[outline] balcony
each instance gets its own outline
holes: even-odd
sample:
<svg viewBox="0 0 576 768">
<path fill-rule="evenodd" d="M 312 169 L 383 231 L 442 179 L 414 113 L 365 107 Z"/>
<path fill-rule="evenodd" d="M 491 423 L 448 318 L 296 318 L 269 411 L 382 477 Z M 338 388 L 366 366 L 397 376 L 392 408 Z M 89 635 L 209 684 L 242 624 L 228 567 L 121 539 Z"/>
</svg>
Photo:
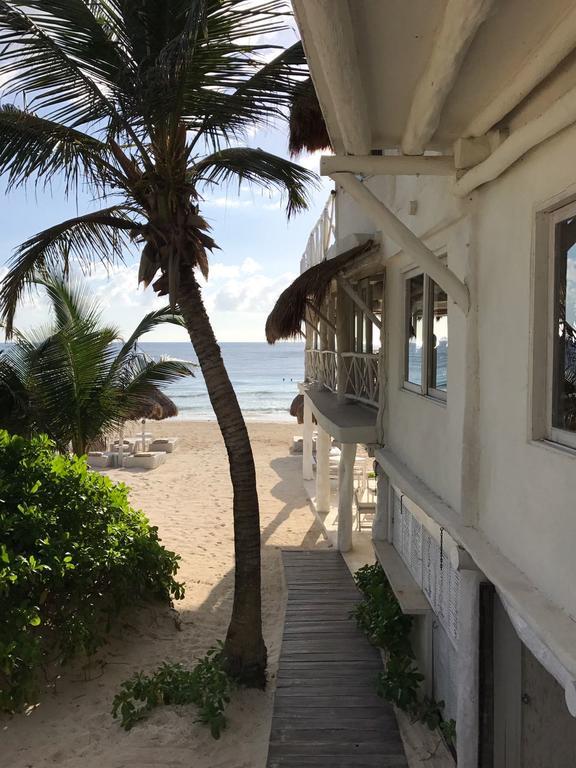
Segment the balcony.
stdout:
<svg viewBox="0 0 576 768">
<path fill-rule="evenodd" d="M 328 250 L 333 242 L 335 229 L 334 224 L 334 215 L 335 197 L 331 194 L 316 224 L 309 235 L 305 251 L 301 259 L 300 268 L 301 273 L 318 264 L 326 259 Z"/>
<path fill-rule="evenodd" d="M 306 350 L 305 369 L 306 380 L 321 385 L 332 392 L 338 392 L 339 369 L 342 377 L 342 394 L 346 397 L 374 407 L 378 407 L 379 397 L 378 353 L 364 353 L 346 352 L 339 355 L 336 351 L 309 349 Z"/>
</svg>

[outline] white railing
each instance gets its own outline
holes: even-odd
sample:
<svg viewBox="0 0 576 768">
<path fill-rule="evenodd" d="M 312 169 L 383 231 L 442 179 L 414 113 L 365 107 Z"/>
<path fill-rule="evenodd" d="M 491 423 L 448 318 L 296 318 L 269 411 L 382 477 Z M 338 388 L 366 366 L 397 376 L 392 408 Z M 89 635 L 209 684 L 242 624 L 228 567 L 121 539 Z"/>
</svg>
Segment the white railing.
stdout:
<svg viewBox="0 0 576 768">
<path fill-rule="evenodd" d="M 342 353 L 342 360 L 345 372 L 345 392 L 347 396 L 372 405 L 378 405 L 379 395 L 378 355 L 370 353 Z"/>
<path fill-rule="evenodd" d="M 344 392 L 347 397 L 372 405 L 379 405 L 379 395 L 378 354 L 360 353 L 342 353 L 341 357 L 342 361 L 344 377 Z M 338 354 L 333 351 L 306 350 L 305 367 L 305 374 L 308 381 L 320 383 L 332 392 L 337 392 L 338 374 Z"/>
<path fill-rule="evenodd" d="M 300 269 L 301 273 L 313 266 L 325 260 L 327 252 L 334 240 L 335 233 L 334 220 L 334 216 L 335 196 L 331 194 L 323 210 L 321 215 L 309 236 L 305 250 L 300 263 Z"/>
<path fill-rule="evenodd" d="M 318 382 L 330 390 L 335 392 L 337 388 L 337 366 L 336 353 L 332 351 L 306 350 L 305 376 L 308 381 Z"/>
</svg>

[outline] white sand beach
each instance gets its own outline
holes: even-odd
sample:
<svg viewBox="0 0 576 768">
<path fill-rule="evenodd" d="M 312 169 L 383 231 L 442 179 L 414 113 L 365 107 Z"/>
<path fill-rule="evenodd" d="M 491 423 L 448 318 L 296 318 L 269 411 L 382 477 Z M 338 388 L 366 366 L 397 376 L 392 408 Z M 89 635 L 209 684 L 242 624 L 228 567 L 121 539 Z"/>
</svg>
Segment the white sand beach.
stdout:
<svg viewBox="0 0 576 768">
<path fill-rule="evenodd" d="M 266 757 L 276 667 L 282 630 L 285 595 L 279 548 L 283 546 L 326 547 L 303 491 L 298 457 L 289 455 L 290 440 L 300 429 L 294 424 L 251 423 L 250 428 L 257 468 L 260 496 L 263 551 L 263 610 L 271 683 L 266 692 L 238 691 L 228 711 L 229 726 L 219 741 L 213 740 L 205 727 L 195 723 L 194 708 L 161 708 L 128 733 L 110 715 L 112 700 L 121 682 L 138 670 L 151 671 L 164 660 L 190 663 L 225 634 L 231 605 L 233 578 L 232 496 L 225 449 L 215 423 L 174 421 L 146 426 L 156 435 L 181 437 L 177 451 L 155 471 L 113 470 L 109 475 L 130 485 L 132 505 L 142 509 L 159 529 L 163 544 L 183 556 L 178 578 L 186 583 L 186 597 L 176 605 L 177 613 L 166 609 L 148 609 L 139 615 L 125 616 L 118 624 L 108 645 L 88 664 L 82 661 L 61 670 L 59 679 L 50 680 L 38 706 L 29 713 L 0 719 L 0 764 L 12 768 L 137 768 L 264 768 Z"/>
</svg>

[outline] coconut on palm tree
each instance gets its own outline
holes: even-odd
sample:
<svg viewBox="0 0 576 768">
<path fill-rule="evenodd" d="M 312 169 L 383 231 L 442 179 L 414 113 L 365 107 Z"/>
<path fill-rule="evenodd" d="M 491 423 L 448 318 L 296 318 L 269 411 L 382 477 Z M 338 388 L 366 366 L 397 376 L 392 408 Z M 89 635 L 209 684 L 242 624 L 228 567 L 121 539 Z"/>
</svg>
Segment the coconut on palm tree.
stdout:
<svg viewBox="0 0 576 768">
<path fill-rule="evenodd" d="M 0 353 L 0 427 L 29 437 L 35 433 L 46 433 L 63 452 L 71 445 L 77 455 L 85 454 L 91 445 L 117 432 L 125 421 L 152 413 L 163 397 L 159 387 L 192 374 L 190 363 L 171 359 L 154 360 L 137 348 L 142 335 L 165 323 L 183 326 L 182 318 L 167 307 L 147 314 L 127 340 L 123 341 L 117 328 L 102 323 L 102 310 L 79 284 L 72 284 L 60 275 L 37 279 L 36 283 L 44 288 L 49 299 L 53 318 L 49 328 L 25 333 L 14 330 L 15 343 Z"/>
<path fill-rule="evenodd" d="M 50 271 L 74 258 L 84 263 L 93 255 L 108 263 L 120 257 L 129 238 L 141 244 L 140 279 L 179 307 L 202 370 L 228 455 L 233 489 L 236 564 L 233 612 L 224 647 L 229 670 L 247 684 L 265 685 L 266 650 L 261 629 L 259 515 L 254 463 L 247 430 L 202 300 L 197 271 L 208 276 L 208 253 L 216 246 L 201 212 L 202 196 L 212 185 L 235 180 L 280 190 L 286 195 L 288 215 L 307 206 L 306 188 L 315 176 L 295 164 L 260 149 L 237 146 L 248 130 L 284 118 L 306 70 L 301 43 L 276 51 L 263 41 L 286 27 L 286 0 L 80 0 L 0 0 L 0 78 L 6 94 L 15 94 L 15 103 L 0 108 L 0 170 L 11 186 L 44 183 L 63 175 L 69 191 L 86 184 L 107 207 L 74 217 L 32 237 L 17 249 L 0 292 L 1 310 L 9 330 L 22 291 L 38 268 Z"/>
</svg>

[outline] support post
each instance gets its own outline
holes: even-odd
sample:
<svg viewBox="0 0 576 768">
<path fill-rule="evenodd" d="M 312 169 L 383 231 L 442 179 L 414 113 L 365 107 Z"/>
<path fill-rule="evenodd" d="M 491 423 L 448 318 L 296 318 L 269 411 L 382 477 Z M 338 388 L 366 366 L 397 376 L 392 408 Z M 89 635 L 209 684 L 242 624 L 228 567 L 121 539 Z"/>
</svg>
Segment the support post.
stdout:
<svg viewBox="0 0 576 768">
<path fill-rule="evenodd" d="M 452 270 L 439 261 L 435 254 L 379 199 L 371 191 L 352 174 L 346 173 L 334 173 L 333 178 L 339 185 L 355 199 L 364 211 L 382 228 L 383 232 L 389 236 L 415 260 L 418 265 L 437 283 L 460 308 L 467 315 L 471 303 L 467 285 L 459 279 Z"/>
<path fill-rule="evenodd" d="M 375 541 L 387 541 L 389 538 L 389 478 L 377 462 L 376 464 L 377 489 L 376 510 L 372 527 L 372 539 Z"/>
<path fill-rule="evenodd" d="M 338 509 L 338 535 L 337 540 L 338 550 L 342 552 L 349 552 L 352 548 L 353 512 L 354 478 L 354 467 L 357 445 L 353 443 L 342 444 L 339 466 Z"/>
<path fill-rule="evenodd" d="M 457 748 L 457 768 L 478 768 L 479 716 L 479 686 L 480 604 L 479 600 L 481 576 L 479 570 L 466 570 L 459 571 L 459 628 L 457 662 L 458 693 L 456 722 L 458 731 Z"/>
<path fill-rule="evenodd" d="M 386 350 L 386 324 L 385 320 L 386 300 L 386 284 L 385 277 L 383 277 L 381 287 L 381 313 L 380 336 L 380 349 L 378 355 L 379 400 L 378 402 L 377 435 L 378 441 L 382 446 L 385 442 L 385 425 L 387 398 L 387 376 L 386 363 L 387 359 Z"/>
<path fill-rule="evenodd" d="M 329 464 L 329 456 L 331 441 L 330 436 L 319 424 L 317 430 L 316 455 L 316 510 L 320 513 L 327 513 L 330 509 L 330 487 Z"/>
<path fill-rule="evenodd" d="M 313 423 L 311 406 L 308 397 L 304 394 L 304 411 L 303 434 L 303 458 L 302 471 L 304 480 L 313 480 Z"/>
<path fill-rule="evenodd" d="M 336 340 L 337 344 L 337 396 L 339 402 L 344 402 L 346 398 L 347 375 L 345 359 L 341 353 L 350 351 L 351 344 L 350 329 L 351 302 L 339 281 L 337 287 L 337 302 L 336 321 L 337 335 Z"/>
</svg>

